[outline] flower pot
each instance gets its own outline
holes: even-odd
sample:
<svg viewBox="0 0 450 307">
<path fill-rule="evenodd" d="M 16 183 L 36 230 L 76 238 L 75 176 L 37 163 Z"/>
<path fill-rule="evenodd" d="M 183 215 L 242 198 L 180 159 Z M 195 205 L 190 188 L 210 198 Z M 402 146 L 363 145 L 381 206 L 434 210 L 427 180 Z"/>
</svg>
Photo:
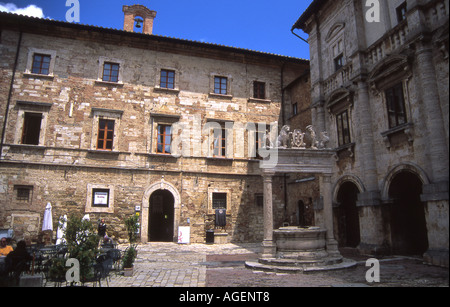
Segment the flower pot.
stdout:
<svg viewBox="0 0 450 307">
<path fill-rule="evenodd" d="M 129 268 L 124 268 L 124 275 L 125 277 L 129 277 L 133 276 L 133 267 Z"/>
</svg>

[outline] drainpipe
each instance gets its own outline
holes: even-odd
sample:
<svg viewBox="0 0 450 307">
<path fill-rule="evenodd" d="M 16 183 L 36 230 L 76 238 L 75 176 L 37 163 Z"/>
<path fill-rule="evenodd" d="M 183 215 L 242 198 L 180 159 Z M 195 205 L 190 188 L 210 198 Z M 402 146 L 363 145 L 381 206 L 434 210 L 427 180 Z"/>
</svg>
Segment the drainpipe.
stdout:
<svg viewBox="0 0 450 307">
<path fill-rule="evenodd" d="M 6 107 L 3 125 L 3 127 L 0 144 L 0 161 L 2 158 L 2 153 L 4 144 L 4 140 L 6 131 L 7 122 L 11 100 L 16 71 L 18 63 L 18 61 L 20 50 L 22 38 L 22 31 L 20 31 L 19 35 L 19 39 L 16 52 L 15 61 L 14 63 L 12 76 L 10 86 L 7 102 Z"/>
<path fill-rule="evenodd" d="M 303 38 L 294 32 L 294 28 L 292 28 L 291 31 L 291 33 L 302 40 L 308 44 L 309 44 L 308 41 Z"/>
</svg>

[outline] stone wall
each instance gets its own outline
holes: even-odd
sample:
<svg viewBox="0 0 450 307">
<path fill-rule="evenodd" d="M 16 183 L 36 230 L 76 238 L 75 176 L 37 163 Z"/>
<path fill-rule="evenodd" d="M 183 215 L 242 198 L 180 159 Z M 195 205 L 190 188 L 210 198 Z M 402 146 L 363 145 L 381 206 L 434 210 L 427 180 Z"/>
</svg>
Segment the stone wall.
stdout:
<svg viewBox="0 0 450 307">
<path fill-rule="evenodd" d="M 16 49 L 20 34 L 11 28 L 14 23 L 25 23 L 12 90 L 0 163 L 0 228 L 15 228 L 17 238 L 24 237 L 39 241 L 45 204 L 52 203 L 55 230 L 58 217 L 69 213 L 88 214 L 93 222 L 105 218 L 111 236 L 118 240 L 126 239 L 124 219 L 135 213 L 136 205 L 141 207 L 141 216 L 148 215 L 149 198 L 145 198 L 149 187 L 160 182 L 171 187 L 180 198 L 176 208 L 174 226 L 191 226 L 191 242 L 204 243 L 207 229 L 214 228 L 214 216 L 209 199 L 215 190 L 228 192 L 230 206 L 227 211 L 227 226 L 216 232 L 227 233 L 226 242 L 257 242 L 262 240 L 262 207 L 258 207 L 256 198 L 263 193 L 259 162 L 248 154 L 254 144 L 244 126 L 248 123 L 279 123 L 282 100 L 281 84 L 289 84 L 303 74 L 308 67 L 308 61 L 166 38 L 129 35 L 125 32 L 81 26 L 72 27 L 64 23 L 55 23 L 51 31 L 48 27 L 51 21 L 32 21 L 24 17 L 5 16 L 2 20 L 0 52 L 2 56 L 0 95 L 1 124 L 3 124 Z M 177 123 L 190 130 L 188 145 L 182 144 L 181 158 L 156 153 L 157 125 Z M 211 152 L 211 133 L 202 131 L 209 122 L 233 122 L 235 126 L 227 142 L 227 157 L 213 158 Z M 26 112 L 42 114 L 39 145 L 22 145 L 23 117 Z M 114 145 L 111 151 L 97 151 L 98 122 L 102 118 L 114 120 Z M 39 75 L 29 72 L 30 62 L 34 53 L 44 53 L 53 56 L 50 75 Z M 101 75 L 105 60 L 120 64 L 119 83 L 102 82 Z M 108 189 L 110 197 L 109 208 L 91 208 L 93 188 Z M 284 183 L 281 179 L 274 193 L 277 205 L 277 223 L 281 225 L 284 218 L 285 197 Z M 175 89 L 161 89 L 159 80 L 161 68 L 175 71 Z M 214 94 L 214 76 L 228 77 L 228 95 Z M 253 99 L 253 81 L 265 82 L 267 99 Z M 22 188 L 28 191 L 29 197 L 20 197 L 17 191 Z M 147 232 L 148 221 L 141 221 L 141 233 Z M 185 129 L 174 131 L 174 136 L 184 137 Z"/>
</svg>

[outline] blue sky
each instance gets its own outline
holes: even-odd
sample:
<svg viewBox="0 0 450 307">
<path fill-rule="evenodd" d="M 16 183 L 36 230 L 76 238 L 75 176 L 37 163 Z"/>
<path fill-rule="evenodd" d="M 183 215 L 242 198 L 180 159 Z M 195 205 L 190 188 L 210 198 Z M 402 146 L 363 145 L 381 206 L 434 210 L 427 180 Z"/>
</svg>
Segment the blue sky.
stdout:
<svg viewBox="0 0 450 307">
<path fill-rule="evenodd" d="M 218 44 L 302 58 L 309 59 L 309 46 L 290 32 L 292 26 L 313 0 L 230 0 L 226 1 L 194 0 L 78 0 L 80 7 L 80 23 L 85 24 L 117 29 L 123 29 L 123 18 L 122 5 L 142 4 L 158 13 L 155 20 L 153 34 Z M 65 14 L 70 7 L 66 7 L 66 0 L 0 0 L 0 9 L 9 11 L 34 5 L 31 11 L 39 13 L 39 7 L 44 16 L 56 20 L 66 21 Z M 307 34 L 301 33 L 302 37 L 306 38 Z"/>
</svg>

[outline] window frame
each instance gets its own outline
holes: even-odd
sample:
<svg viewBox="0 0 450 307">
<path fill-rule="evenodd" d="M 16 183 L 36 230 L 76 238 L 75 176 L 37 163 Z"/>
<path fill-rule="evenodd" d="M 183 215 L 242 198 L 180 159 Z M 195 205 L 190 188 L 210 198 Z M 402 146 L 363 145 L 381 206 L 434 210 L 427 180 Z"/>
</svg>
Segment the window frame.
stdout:
<svg viewBox="0 0 450 307">
<path fill-rule="evenodd" d="M 386 106 L 387 117 L 388 121 L 389 129 L 395 128 L 408 122 L 408 116 L 406 106 L 406 102 L 404 90 L 404 86 L 403 82 L 399 82 L 393 86 L 388 88 L 384 90 Z M 400 118 L 404 118 L 401 122 Z M 393 114 L 394 118 L 391 118 Z"/>
<path fill-rule="evenodd" d="M 33 55 L 33 59 L 31 69 L 31 74 L 47 75 L 47 77 L 50 73 L 51 55 L 47 54 L 35 53 Z M 41 57 L 41 60 L 37 63 L 37 57 Z M 48 64 L 46 68 L 44 68 L 44 64 Z M 39 64 L 38 67 L 34 66 L 36 65 L 34 64 Z M 48 62 L 44 61 L 48 58 Z M 37 68 L 37 72 L 34 70 Z M 43 72 L 44 69 L 47 71 Z"/>
<path fill-rule="evenodd" d="M 403 22 L 407 18 L 406 13 L 407 15 L 407 3 L 405 0 L 403 3 L 399 5 L 396 9 L 396 15 L 398 24 L 399 23 Z"/>
<path fill-rule="evenodd" d="M 26 68 L 25 69 L 24 76 L 43 78 L 47 78 L 52 79 L 54 76 L 54 71 L 56 59 L 57 52 L 53 50 L 33 48 L 29 48 L 27 58 Z M 33 70 L 34 62 L 36 54 L 37 55 L 45 56 L 50 58 L 50 60 L 48 64 L 48 72 L 47 74 L 39 73 L 34 73 Z"/>
<path fill-rule="evenodd" d="M 342 68 L 343 66 L 344 68 L 344 57 L 343 53 L 340 53 L 339 55 L 334 58 L 334 64 L 335 72 L 336 72 Z"/>
<path fill-rule="evenodd" d="M 97 150 L 108 151 L 112 151 L 114 147 L 115 124 L 115 120 L 102 117 L 100 117 L 98 121 L 98 128 L 97 141 L 96 148 Z M 112 132 L 112 138 L 108 137 L 108 132 Z M 112 123 L 112 129 L 109 129 L 109 123 Z M 105 123 L 104 127 L 102 130 L 102 125 L 103 121 Z M 103 142 L 103 146 L 99 146 L 100 142 Z M 103 138 L 100 138 L 101 134 L 103 134 Z M 109 149 L 108 142 L 110 142 L 110 147 Z"/>
<path fill-rule="evenodd" d="M 208 214 L 215 214 L 215 208 L 213 208 L 213 194 L 216 193 L 222 193 L 227 195 L 226 198 L 226 208 L 222 208 L 226 211 L 227 215 L 232 213 L 231 212 L 231 207 L 232 189 L 228 188 L 222 188 L 208 187 Z"/>
<path fill-rule="evenodd" d="M 298 103 L 296 102 L 292 104 L 292 116 L 295 116 L 299 114 L 298 109 Z"/>
<path fill-rule="evenodd" d="M 98 67 L 98 74 L 96 82 L 100 84 L 106 84 L 110 85 L 123 86 L 123 73 L 124 61 L 118 59 L 100 56 L 98 62 L 99 66 Z M 113 81 L 105 81 L 104 78 L 104 73 L 105 63 L 108 64 L 114 64 L 118 65 L 118 73 L 117 82 Z"/>
<path fill-rule="evenodd" d="M 213 133 L 213 157 L 220 158 L 226 158 L 227 156 L 227 130 L 225 126 L 221 124 L 221 131 L 220 135 L 216 134 L 215 130 Z"/>
<path fill-rule="evenodd" d="M 350 120 L 349 111 L 350 110 L 346 109 L 336 114 L 337 140 L 338 138 L 338 147 L 344 146 L 352 143 L 350 124 Z M 345 124 L 347 125 L 347 129 L 345 129 Z M 345 115 L 345 120 L 344 117 L 344 113 Z"/>
<path fill-rule="evenodd" d="M 213 192 L 212 195 L 212 209 L 214 210 L 218 210 L 222 209 L 226 210 L 227 209 L 227 205 L 228 195 L 226 192 Z M 225 196 L 224 199 L 219 199 L 217 198 L 220 194 L 220 196 Z M 221 205 L 222 206 L 216 207 L 216 204 L 218 201 L 220 206 Z M 215 197 L 216 196 L 216 199 Z"/>
<path fill-rule="evenodd" d="M 156 153 L 159 154 L 170 155 L 172 154 L 173 128 L 171 124 L 161 123 L 157 123 L 156 132 L 157 139 L 156 142 Z M 166 129 L 170 127 L 170 135 L 166 135 Z M 170 142 L 168 145 L 166 142 L 166 137 L 169 136 L 170 138 Z M 164 131 L 161 135 L 160 131 L 160 127 L 165 129 Z M 167 146 L 169 146 L 169 152 L 165 151 Z M 162 145 L 162 149 L 160 152 L 159 147 L 161 145 Z M 160 141 L 160 136 L 162 136 L 162 138 L 160 143 Z"/>
<path fill-rule="evenodd" d="M 16 104 L 18 107 L 18 114 L 17 112 L 18 119 L 16 122 L 16 127 L 14 140 L 14 144 L 18 144 L 26 146 L 44 146 L 45 142 L 46 129 L 47 125 L 47 120 L 49 112 L 53 104 L 51 103 L 34 102 L 28 101 L 17 101 Z M 26 113 L 40 114 L 41 118 L 39 134 L 39 140 L 38 144 L 24 144 L 23 139 L 25 131 L 25 119 Z"/>
<path fill-rule="evenodd" d="M 174 90 L 176 89 L 176 72 L 175 70 L 167 69 L 161 69 L 160 72 L 160 83 L 159 85 L 161 89 L 165 89 Z M 162 76 L 165 72 L 166 76 Z M 172 79 L 172 82 L 169 82 L 170 79 Z M 172 77 L 170 77 L 170 74 L 172 74 Z"/>
<path fill-rule="evenodd" d="M 106 60 L 103 64 L 103 68 L 102 79 L 103 82 L 118 83 L 119 81 L 120 68 L 120 64 L 118 63 L 107 61 Z M 106 66 L 109 65 L 111 66 L 109 70 L 108 68 L 109 74 L 105 74 L 106 70 L 107 72 Z M 117 76 L 113 75 L 113 72 L 117 72 Z M 108 80 L 105 80 L 106 77 L 108 77 Z"/>
<path fill-rule="evenodd" d="M 43 113 L 39 112 L 33 112 L 25 111 L 23 117 L 23 124 L 21 140 L 21 144 L 26 145 L 38 145 L 40 144 L 40 140 L 43 117 Z M 39 126 L 38 128 L 36 123 L 35 125 L 37 126 L 34 126 L 30 127 L 32 119 L 33 120 L 37 118 L 39 118 Z M 31 130 L 31 136 L 29 132 L 29 131 Z M 38 130 L 37 132 L 35 131 Z M 35 134 L 34 136 L 32 135 Z"/>
<path fill-rule="evenodd" d="M 123 111 L 119 110 L 108 109 L 98 108 L 92 108 L 92 118 L 93 116 L 92 130 L 91 147 L 90 151 L 93 152 L 99 151 L 100 152 L 116 152 L 119 145 L 119 135 L 122 113 L 123 115 Z M 112 150 L 106 150 L 98 149 L 98 141 L 99 135 L 100 119 L 109 120 L 114 120 L 114 130 L 113 135 Z"/>
<path fill-rule="evenodd" d="M 266 100 L 266 83 L 261 81 L 254 81 L 253 84 L 253 98 L 256 99 Z"/>
<path fill-rule="evenodd" d="M 214 91 L 213 93 L 217 95 L 227 95 L 229 94 L 228 83 L 228 77 L 222 76 L 214 76 Z M 216 86 L 219 85 L 219 87 Z M 225 86 L 225 88 L 222 87 Z M 225 93 L 223 92 L 224 90 L 225 92 Z"/>
</svg>

